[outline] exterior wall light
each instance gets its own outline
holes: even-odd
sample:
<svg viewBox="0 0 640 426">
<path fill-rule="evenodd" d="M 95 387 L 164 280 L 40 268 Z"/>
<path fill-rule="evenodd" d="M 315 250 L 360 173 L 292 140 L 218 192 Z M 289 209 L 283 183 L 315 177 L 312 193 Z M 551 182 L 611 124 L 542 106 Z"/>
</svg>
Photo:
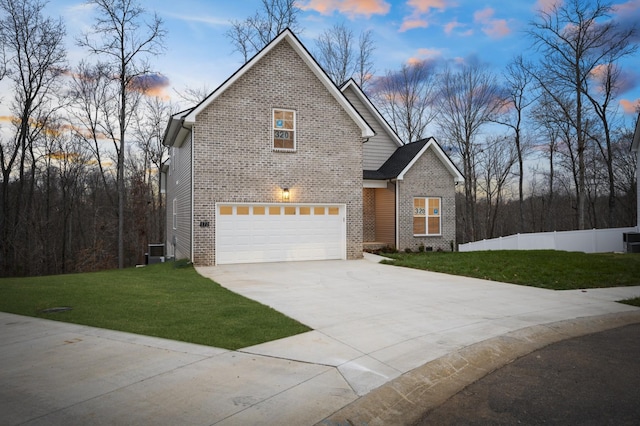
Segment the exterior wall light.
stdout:
<svg viewBox="0 0 640 426">
<path fill-rule="evenodd" d="M 282 199 L 284 202 L 288 202 L 290 199 L 290 193 L 289 188 L 283 188 L 282 193 Z"/>
</svg>

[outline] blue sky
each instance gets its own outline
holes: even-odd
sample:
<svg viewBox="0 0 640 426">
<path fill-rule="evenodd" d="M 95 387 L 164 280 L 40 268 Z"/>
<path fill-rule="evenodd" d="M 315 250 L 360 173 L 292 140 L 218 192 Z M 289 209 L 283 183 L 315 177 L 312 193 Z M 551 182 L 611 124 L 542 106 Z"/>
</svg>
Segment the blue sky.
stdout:
<svg viewBox="0 0 640 426">
<path fill-rule="evenodd" d="M 376 47 L 374 55 L 375 72 L 380 75 L 408 61 L 436 57 L 448 61 L 462 60 L 474 56 L 490 65 L 496 73 L 501 72 L 505 64 L 516 54 L 535 55 L 525 34 L 528 23 L 533 20 L 537 9 L 547 7 L 551 0 L 298 0 L 301 10 L 300 23 L 304 30 L 298 35 L 310 51 L 314 51 L 317 36 L 337 22 L 343 22 L 357 33 L 364 30 L 372 30 Z M 234 52 L 225 34 L 232 20 L 241 20 L 255 13 L 261 4 L 260 0 L 144 0 L 140 2 L 147 10 L 155 10 L 164 21 L 168 34 L 166 41 L 166 54 L 152 59 L 152 65 L 166 77 L 165 86 L 158 89 L 162 95 L 177 101 L 176 91 L 205 86 L 212 90 L 220 84 L 241 65 L 242 57 Z M 82 2 L 69 0 L 51 0 L 46 9 L 53 16 L 62 16 L 66 24 L 68 35 L 69 62 L 72 66 L 87 55 L 75 46 L 73 40 L 80 33 L 89 29 L 92 22 L 92 9 Z M 628 90 L 621 95 L 623 106 L 627 107 L 640 99 L 640 61 L 637 55 L 624 63 Z M 640 0 L 614 1 L 618 6 L 614 18 L 640 22 Z"/>
</svg>

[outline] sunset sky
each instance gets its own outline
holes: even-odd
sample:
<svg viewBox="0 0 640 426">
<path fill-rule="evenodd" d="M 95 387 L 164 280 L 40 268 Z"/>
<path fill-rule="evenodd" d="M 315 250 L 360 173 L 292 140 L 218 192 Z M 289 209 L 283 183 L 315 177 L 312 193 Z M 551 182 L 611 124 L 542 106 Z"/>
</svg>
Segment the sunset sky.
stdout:
<svg viewBox="0 0 640 426">
<path fill-rule="evenodd" d="M 313 54 L 317 36 L 337 22 L 343 22 L 357 34 L 364 30 L 372 30 L 376 47 L 374 55 L 375 71 L 380 75 L 409 61 L 431 58 L 453 63 L 474 58 L 488 64 L 496 73 L 500 73 L 508 61 L 516 54 L 536 55 L 525 33 L 537 10 L 549 7 L 550 0 L 299 0 L 301 33 L 296 34 Z M 152 64 L 162 76 L 154 92 L 177 101 L 176 92 L 188 87 L 207 87 L 212 91 L 241 65 L 242 57 L 234 52 L 225 33 L 230 27 L 230 20 L 242 20 L 256 12 L 260 5 L 260 0 L 149 0 L 140 2 L 149 10 L 155 10 L 164 21 L 168 33 L 165 54 L 152 59 Z M 76 64 L 81 59 L 87 57 L 86 52 L 75 46 L 74 39 L 83 31 L 89 30 L 92 22 L 92 9 L 83 2 L 68 0 L 51 0 L 46 9 L 50 15 L 62 17 L 66 24 L 70 66 Z M 632 105 L 640 99 L 640 54 L 624 62 L 625 92 L 620 95 L 620 105 L 628 110 L 627 119 L 635 122 Z M 615 1 L 615 14 L 611 16 L 624 25 L 633 22 L 640 22 L 640 0 Z M 8 100 L 6 93 L 0 109 L 5 109 Z"/>
</svg>

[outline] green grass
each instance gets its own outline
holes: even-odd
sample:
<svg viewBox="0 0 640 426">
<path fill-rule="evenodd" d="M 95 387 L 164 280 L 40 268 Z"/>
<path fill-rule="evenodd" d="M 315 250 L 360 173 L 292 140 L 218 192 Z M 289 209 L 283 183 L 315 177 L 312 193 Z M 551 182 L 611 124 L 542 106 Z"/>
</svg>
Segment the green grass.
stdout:
<svg viewBox="0 0 640 426">
<path fill-rule="evenodd" d="M 310 330 L 306 326 L 266 306 L 236 294 L 199 275 L 192 266 L 178 263 L 166 263 L 144 267 L 94 273 L 25 278 L 10 278 L 0 279 L 0 311 L 116 330 L 230 349 L 236 349 L 301 333 Z M 72 307 L 70 311 L 54 313 L 41 312 L 53 307 Z"/>
<path fill-rule="evenodd" d="M 608 253 L 588 254 L 584 253 L 543 250 L 533 251 L 499 251 L 459 252 L 398 253 L 384 255 L 394 259 L 383 262 L 395 265 L 510 283 L 558 290 L 640 285 L 640 254 L 618 254 Z"/>
<path fill-rule="evenodd" d="M 620 303 L 628 304 L 628 305 L 640 307 L 640 297 L 636 298 L 628 299 L 620 301 Z"/>
</svg>

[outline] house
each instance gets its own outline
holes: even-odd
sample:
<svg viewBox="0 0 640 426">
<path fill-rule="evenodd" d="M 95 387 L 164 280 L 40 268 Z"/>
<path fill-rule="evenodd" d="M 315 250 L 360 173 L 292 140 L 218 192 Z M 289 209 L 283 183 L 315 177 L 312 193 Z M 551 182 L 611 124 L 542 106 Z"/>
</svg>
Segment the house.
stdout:
<svg viewBox="0 0 640 426">
<path fill-rule="evenodd" d="M 286 29 L 197 106 L 173 115 L 164 134 L 164 144 L 170 148 L 170 161 L 165 169 L 167 205 L 167 257 L 191 259 L 196 265 L 331 259 L 354 259 L 362 257 L 363 245 L 369 242 L 416 249 L 421 245 L 449 250 L 455 238 L 455 183 L 463 177 L 433 139 L 404 145 L 356 84 L 352 80 L 338 89 L 294 34 Z"/>
</svg>

